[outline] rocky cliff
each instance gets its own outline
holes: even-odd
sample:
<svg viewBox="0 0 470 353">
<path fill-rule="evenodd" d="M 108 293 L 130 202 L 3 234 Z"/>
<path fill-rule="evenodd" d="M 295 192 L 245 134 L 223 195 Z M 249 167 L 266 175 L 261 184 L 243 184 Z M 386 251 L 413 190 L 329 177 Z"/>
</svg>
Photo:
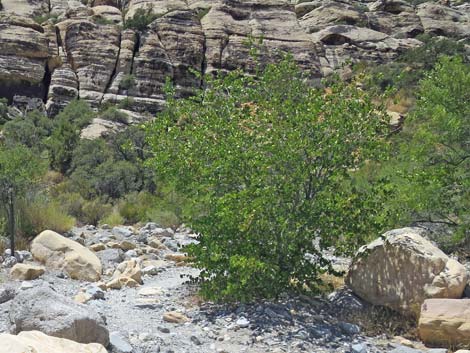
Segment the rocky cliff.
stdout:
<svg viewBox="0 0 470 353">
<path fill-rule="evenodd" d="M 164 103 L 163 87 L 168 77 L 173 81 L 180 95 L 184 96 L 193 88 L 202 84 L 198 74 L 237 68 L 252 71 L 256 63 L 250 55 L 247 43 L 252 38 L 264 38 L 259 57 L 262 63 L 275 61 L 282 51 L 288 51 L 313 80 L 317 80 L 348 64 L 361 61 L 382 63 L 394 60 L 404 50 L 422 45 L 416 37 L 423 33 L 452 37 L 460 40 L 470 38 L 470 4 L 426 2 L 416 5 L 412 1 L 394 0 L 379 0 L 375 2 L 347 0 L 314 0 L 309 2 L 282 0 L 19 0 L 1 0 L 3 8 L 0 12 L 0 96 L 8 98 L 11 102 L 15 95 L 34 97 L 43 100 L 50 115 L 54 115 L 71 100 L 78 97 L 96 107 L 105 102 L 119 103 L 124 100 L 132 110 L 156 113 Z M 140 8 L 152 14 L 153 21 L 142 31 L 127 27 L 126 22 L 134 17 Z"/>
</svg>

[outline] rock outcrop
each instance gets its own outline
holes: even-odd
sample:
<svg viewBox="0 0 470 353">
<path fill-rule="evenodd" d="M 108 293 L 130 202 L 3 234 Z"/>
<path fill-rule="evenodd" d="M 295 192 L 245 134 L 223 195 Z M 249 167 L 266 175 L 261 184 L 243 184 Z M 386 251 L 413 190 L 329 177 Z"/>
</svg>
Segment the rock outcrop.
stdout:
<svg viewBox="0 0 470 353">
<path fill-rule="evenodd" d="M 467 281 L 467 272 L 464 266 L 446 255 L 422 236 L 422 230 L 418 228 L 404 228 L 387 232 L 382 237 L 359 249 L 352 262 L 346 280 L 347 285 L 361 298 L 375 305 L 383 305 L 406 314 L 418 316 L 422 303 L 429 298 L 461 298 Z"/>
<path fill-rule="evenodd" d="M 46 285 L 42 285 L 34 288 L 22 291 L 18 293 L 11 303 L 9 314 L 11 323 L 14 325 L 12 329 L 15 333 L 19 333 L 23 331 L 39 331 L 51 336 L 68 339 L 80 343 L 97 343 L 107 346 L 109 342 L 109 333 L 105 325 L 104 319 L 98 314 L 91 309 L 84 305 L 78 304 L 69 298 L 59 294 Z"/>
<path fill-rule="evenodd" d="M 462 300 L 452 299 L 426 299 L 422 306 L 418 326 L 420 337 L 426 345 L 433 347 L 443 347 L 447 348 L 462 347 L 468 347 L 470 344 L 470 300 L 460 299 Z"/>
<path fill-rule="evenodd" d="M 0 353 L 71 353 L 107 353 L 107 350 L 100 344 L 95 343 L 87 344 L 82 344 L 69 340 L 50 336 L 38 331 L 28 331 L 24 332 L 20 332 L 18 335 L 0 334 Z"/>
<path fill-rule="evenodd" d="M 131 0 L 127 1 L 105 0 L 88 1 L 86 5 L 79 0 L 21 1 L 4 0 L 0 16 L 0 95 L 11 99 L 16 94 L 43 99 L 49 116 L 54 116 L 71 100 L 77 98 L 87 100 L 94 108 L 107 102 L 124 104 L 134 111 L 156 113 L 165 106 L 164 84 L 168 78 L 173 82 L 180 96 L 185 96 L 202 84 L 200 74 L 231 70 L 239 68 L 251 73 L 258 66 L 279 60 L 283 52 L 290 52 L 293 58 L 314 82 L 320 78 L 355 62 L 388 62 L 396 59 L 401 52 L 423 44 L 414 38 L 422 33 L 468 39 L 470 35 L 470 18 L 468 7 L 429 2 L 414 6 L 404 0 L 345 1 L 235 0 Z M 141 20 L 150 22 L 145 29 L 127 28 L 126 22 L 138 14 L 139 9 L 153 15 Z M 250 43 L 259 49 L 256 61 L 250 54 Z"/>
<path fill-rule="evenodd" d="M 39 234 L 33 241 L 31 245 L 31 251 L 34 258 L 50 268 L 61 270 L 68 274 L 71 278 L 76 279 L 90 281 L 94 282 L 100 279 L 102 271 L 102 266 L 100 261 L 96 255 L 90 250 L 76 242 L 66 238 L 52 231 L 46 230 Z"/>
</svg>

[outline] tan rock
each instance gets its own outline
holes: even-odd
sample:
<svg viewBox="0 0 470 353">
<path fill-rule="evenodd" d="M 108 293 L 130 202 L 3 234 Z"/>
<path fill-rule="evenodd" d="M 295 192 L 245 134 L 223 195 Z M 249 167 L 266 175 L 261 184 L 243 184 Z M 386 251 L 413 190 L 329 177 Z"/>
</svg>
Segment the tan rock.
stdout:
<svg viewBox="0 0 470 353">
<path fill-rule="evenodd" d="M 82 344 L 66 339 L 49 336 L 38 331 L 24 331 L 16 335 L 4 334 L 0 334 L 0 353 L 83 353 L 107 353 L 107 350 L 99 343 Z"/>
<path fill-rule="evenodd" d="M 135 249 L 136 247 L 136 245 L 134 243 L 127 240 L 125 240 L 120 243 L 120 248 L 125 251 Z"/>
<path fill-rule="evenodd" d="M 169 254 L 165 255 L 165 259 L 179 263 L 180 262 L 184 262 L 188 260 L 189 259 L 187 255 L 183 254 L 173 253 L 171 254 Z"/>
<path fill-rule="evenodd" d="M 150 297 L 157 296 L 163 294 L 164 290 L 160 287 L 145 287 L 147 288 L 142 288 L 138 293 L 139 296 L 144 297 Z"/>
<path fill-rule="evenodd" d="M 184 323 L 190 321 L 188 317 L 181 313 L 174 311 L 170 311 L 172 312 L 168 312 L 163 315 L 163 320 L 170 323 Z"/>
<path fill-rule="evenodd" d="M 140 284 L 142 284 L 141 272 L 141 268 L 140 267 L 139 262 L 134 259 L 130 259 L 132 260 L 125 261 L 118 265 L 115 272 L 113 276 L 114 278 L 123 277 L 127 277 L 131 278 L 135 281 Z"/>
<path fill-rule="evenodd" d="M 470 299 L 426 299 L 422 306 L 418 326 L 420 338 L 427 346 L 448 348 L 455 347 L 468 347 L 470 344 Z"/>
<path fill-rule="evenodd" d="M 88 302 L 94 298 L 90 295 L 82 291 L 81 291 L 74 297 L 74 301 L 75 301 L 81 304 L 84 304 Z"/>
<path fill-rule="evenodd" d="M 92 250 L 96 252 L 101 251 L 106 249 L 106 245 L 102 243 L 96 243 L 98 244 L 94 244 L 89 247 Z"/>
<path fill-rule="evenodd" d="M 122 277 L 115 278 L 110 281 L 106 283 L 106 288 L 109 289 L 120 289 L 124 287 L 134 288 L 139 286 L 139 283 L 134 280 L 128 277 L 124 277 L 120 276 Z"/>
<path fill-rule="evenodd" d="M 83 246 L 72 240 L 64 237 L 50 230 L 46 230 L 39 234 L 33 241 L 31 245 L 31 251 L 34 258 L 43 263 L 48 267 L 60 270 L 64 270 L 71 278 L 75 279 L 91 281 L 97 281 L 101 278 L 102 268 L 101 263 L 97 256 L 91 251 Z"/>
<path fill-rule="evenodd" d="M 32 264 L 20 263 L 15 265 L 14 265 L 10 271 L 10 275 L 13 279 L 22 280 L 31 280 L 35 279 L 39 277 L 43 274 L 45 273 L 45 268 L 41 266 L 37 266 Z"/>
<path fill-rule="evenodd" d="M 165 247 L 162 242 L 158 239 L 154 238 L 155 239 L 151 239 L 148 244 L 151 247 L 157 249 L 166 249 L 166 245 Z"/>
<path fill-rule="evenodd" d="M 467 273 L 465 267 L 456 261 L 450 258 L 427 240 L 421 236 L 422 230 L 418 228 L 402 228 L 385 233 L 383 237 L 378 239 L 367 245 L 360 248 L 353 260 L 346 278 L 346 283 L 358 296 L 375 305 L 383 305 L 406 314 L 418 316 L 421 306 L 425 299 L 432 298 L 461 298 L 467 279 Z"/>
</svg>

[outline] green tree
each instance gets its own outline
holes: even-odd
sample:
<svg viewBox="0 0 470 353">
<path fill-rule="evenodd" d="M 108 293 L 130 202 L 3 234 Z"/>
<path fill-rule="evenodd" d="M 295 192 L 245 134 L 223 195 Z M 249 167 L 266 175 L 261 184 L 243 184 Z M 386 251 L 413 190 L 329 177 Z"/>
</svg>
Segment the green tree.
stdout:
<svg viewBox="0 0 470 353">
<path fill-rule="evenodd" d="M 31 150 L 23 146 L 8 147 L 0 146 L 0 198 L 8 216 L 8 231 L 10 238 L 11 253 L 14 254 L 14 247 L 16 231 L 15 210 L 16 199 L 22 197 L 30 187 L 38 181 L 45 171 L 44 164 L 34 154 Z"/>
<path fill-rule="evenodd" d="M 401 178 L 397 187 L 400 191 L 399 202 L 401 209 L 406 209 L 403 215 L 409 221 L 425 221 L 449 224 L 461 238 L 468 238 L 470 234 L 470 108 L 470 66 L 464 63 L 461 58 L 443 57 L 431 72 L 420 82 L 416 107 L 405 127 L 399 152 L 396 162 L 399 167 L 394 170 Z"/>
<path fill-rule="evenodd" d="M 167 109 L 147 129 L 155 157 L 153 161 L 158 179 L 176 187 L 201 205 L 201 214 L 191 220 L 191 225 L 200 235 L 200 244 L 187 247 L 189 254 L 202 271 L 198 279 L 201 284 L 202 294 L 212 299 L 249 300 L 255 297 L 273 297 L 290 288 L 298 290 L 315 289 L 321 273 L 333 269 L 321 251 L 346 238 L 355 239 L 351 235 L 365 236 L 376 233 L 379 226 L 374 215 L 368 216 L 367 207 L 374 195 L 356 193 L 356 189 L 347 187 L 353 171 L 369 159 L 378 157 L 382 152 L 385 121 L 382 111 L 371 102 L 367 95 L 352 86 L 337 84 L 325 91 L 311 87 L 291 59 L 287 58 L 276 65 L 269 65 L 255 77 L 247 77 L 238 71 L 208 79 L 207 89 L 188 99 L 169 101 Z"/>
<path fill-rule="evenodd" d="M 69 103 L 66 108 L 55 117 L 54 128 L 46 143 L 49 152 L 51 165 L 54 169 L 58 170 L 64 174 L 70 167 L 74 150 L 80 140 L 80 130 L 84 127 L 91 121 L 94 116 L 93 112 L 85 102 L 80 100 L 76 100 Z"/>
</svg>

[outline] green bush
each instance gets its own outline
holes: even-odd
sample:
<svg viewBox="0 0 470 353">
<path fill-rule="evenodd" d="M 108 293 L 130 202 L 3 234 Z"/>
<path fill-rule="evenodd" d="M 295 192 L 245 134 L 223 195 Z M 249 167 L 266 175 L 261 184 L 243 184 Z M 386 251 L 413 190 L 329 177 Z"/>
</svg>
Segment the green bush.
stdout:
<svg viewBox="0 0 470 353">
<path fill-rule="evenodd" d="M 20 230 L 25 236 L 34 236 L 45 230 L 52 230 L 62 234 L 72 228 L 75 224 L 75 219 L 66 213 L 61 204 L 55 201 L 51 201 L 39 198 L 23 204 L 23 216 L 20 223 L 24 226 Z"/>
<path fill-rule="evenodd" d="M 112 227 L 125 224 L 125 219 L 122 217 L 117 209 L 113 209 L 111 213 L 101 219 L 100 224 L 101 225 L 106 224 Z"/>
<path fill-rule="evenodd" d="M 159 17 L 155 14 L 154 14 L 151 7 L 146 9 L 142 8 L 137 9 L 133 17 L 125 21 L 124 28 L 127 29 L 131 28 L 140 31 L 144 31 L 154 20 Z"/>
<path fill-rule="evenodd" d="M 128 116 L 127 114 L 120 111 L 115 107 L 110 107 L 100 114 L 100 117 L 103 119 L 120 123 L 124 124 L 128 124 Z"/>
<path fill-rule="evenodd" d="M 119 88 L 124 90 L 128 90 L 134 87 L 135 87 L 135 79 L 134 75 L 128 74 L 130 75 L 125 75 L 122 79 L 119 84 Z"/>
<path fill-rule="evenodd" d="M 415 110 L 405 126 L 398 149 L 398 155 L 395 160 L 394 173 L 400 177 L 396 183 L 396 189 L 400 191 L 396 202 L 402 211 L 406 221 L 425 221 L 445 224 L 455 230 L 458 238 L 470 241 L 470 143 L 469 139 L 470 133 L 470 66 L 460 58 L 443 57 L 419 84 L 418 96 Z"/>
<path fill-rule="evenodd" d="M 0 126 L 1 126 L 10 120 L 8 116 L 8 102 L 6 98 L 0 98 Z M 1 2 L 0 5 L 1 7 Z"/>
<path fill-rule="evenodd" d="M 104 203 L 101 199 L 97 198 L 92 200 L 84 202 L 82 208 L 82 213 L 80 219 L 84 224 L 89 224 L 97 226 L 100 222 L 100 221 L 111 213 L 113 208 L 111 204 Z"/>
<path fill-rule="evenodd" d="M 240 300 L 244 301 L 259 297 L 274 297 L 288 290 L 313 291 L 317 288 L 321 274 L 333 269 L 321 251 L 345 239 L 353 240 L 342 248 L 351 253 L 365 237 L 378 234 L 384 225 L 367 207 L 381 207 L 374 193 L 360 193 L 344 187 L 352 177 L 351 173 L 362 166 L 365 161 L 379 157 L 383 151 L 383 138 L 387 125 L 384 113 L 373 104 L 367 94 L 351 86 L 336 83 L 328 93 L 310 86 L 290 58 L 276 65 L 269 65 L 256 77 L 247 77 L 240 70 L 207 79 L 207 89 L 188 99 L 175 100 L 170 97 L 167 109 L 148 128 L 158 180 L 175 185 L 177 191 L 199 203 L 205 212 L 189 220 L 193 229 L 201 235 L 199 244 L 186 248 L 202 271 L 199 277 L 202 294 L 211 299 Z"/>
</svg>

